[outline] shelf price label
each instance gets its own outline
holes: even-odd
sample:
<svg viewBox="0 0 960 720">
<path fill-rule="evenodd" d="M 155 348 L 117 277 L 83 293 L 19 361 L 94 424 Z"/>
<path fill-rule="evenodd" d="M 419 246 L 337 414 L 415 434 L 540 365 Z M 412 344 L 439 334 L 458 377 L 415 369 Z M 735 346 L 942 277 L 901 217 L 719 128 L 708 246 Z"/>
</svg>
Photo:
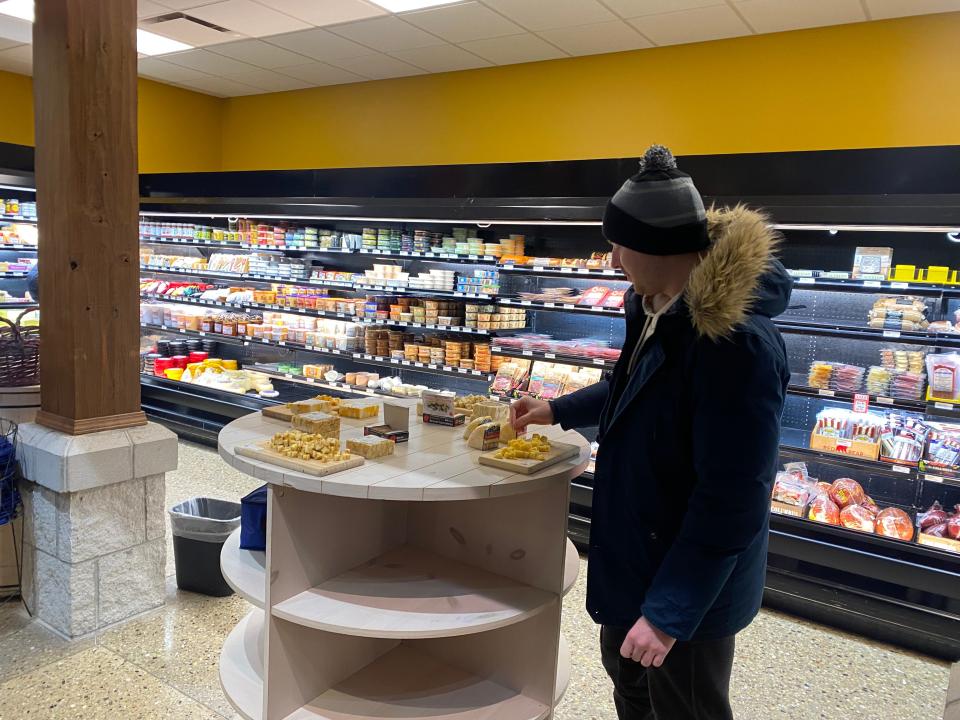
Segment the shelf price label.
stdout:
<svg viewBox="0 0 960 720">
<path fill-rule="evenodd" d="M 826 389 L 818 389 L 818 395 L 823 396 L 830 397 L 834 397 L 836 393 L 832 390 Z"/>
<path fill-rule="evenodd" d="M 911 468 L 906 466 L 898 465 L 892 465 L 891 468 L 892 471 L 902 474 L 910 474 Z"/>
<path fill-rule="evenodd" d="M 891 282 L 890 287 L 894 289 L 905 289 L 909 287 L 909 283 L 905 282 Z"/>
<path fill-rule="evenodd" d="M 855 413 L 866 413 L 869 407 L 870 397 L 868 394 L 856 393 L 853 396 L 852 408 Z"/>
<path fill-rule="evenodd" d="M 554 359 L 556 358 L 556 354 L 554 353 L 544 353 L 544 357 L 547 359 Z"/>
<path fill-rule="evenodd" d="M 802 277 L 797 279 L 797 284 L 804 284 L 811 285 L 816 284 L 816 279 L 811 277 Z"/>
<path fill-rule="evenodd" d="M 594 358 L 593 360 L 593 364 L 602 366 L 606 364 L 604 359 L 600 358 Z"/>
<path fill-rule="evenodd" d="M 960 410 L 960 406 L 954 406 L 953 404 L 941 402 L 934 402 L 933 404 L 935 409 L 944 410 L 952 410 L 956 409 Z"/>
<path fill-rule="evenodd" d="M 883 333 L 883 337 L 888 338 L 899 338 L 901 335 L 900 331 L 889 330 L 885 330 Z"/>
</svg>

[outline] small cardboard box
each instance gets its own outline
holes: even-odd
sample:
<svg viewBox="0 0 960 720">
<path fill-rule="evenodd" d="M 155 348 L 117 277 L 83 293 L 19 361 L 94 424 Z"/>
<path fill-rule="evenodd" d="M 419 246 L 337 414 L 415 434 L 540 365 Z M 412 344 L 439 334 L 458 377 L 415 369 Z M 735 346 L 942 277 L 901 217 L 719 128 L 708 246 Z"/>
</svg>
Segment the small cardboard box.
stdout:
<svg viewBox="0 0 960 720">
<path fill-rule="evenodd" d="M 384 424 L 364 427 L 364 436 L 372 435 L 390 440 L 396 443 L 409 441 L 409 423 L 410 411 L 408 407 L 385 401 L 383 402 Z"/>
<path fill-rule="evenodd" d="M 851 274 L 852 279 L 861 279 L 865 277 L 880 279 L 887 277 L 892 263 L 893 249 L 889 247 L 856 247 L 854 261 Z"/>
<path fill-rule="evenodd" d="M 942 538 L 922 533 L 919 533 L 917 537 L 917 543 L 954 553 L 960 554 L 960 540 L 956 540 L 949 538 Z"/>
<path fill-rule="evenodd" d="M 450 427 L 462 426 L 465 422 L 466 418 L 466 414 L 459 414 L 451 416 L 434 415 L 426 412 L 421 416 L 424 424 L 433 424 Z"/>
<path fill-rule="evenodd" d="M 812 433 L 810 440 L 810 449 L 817 451 L 840 455 L 844 455 L 871 460 L 878 460 L 880 447 L 879 442 L 872 443 L 861 441 L 842 439 Z"/>
<path fill-rule="evenodd" d="M 801 518 L 804 516 L 804 506 L 793 505 L 779 501 L 773 500 L 771 502 L 771 512 L 775 514 L 791 516 Z"/>
</svg>

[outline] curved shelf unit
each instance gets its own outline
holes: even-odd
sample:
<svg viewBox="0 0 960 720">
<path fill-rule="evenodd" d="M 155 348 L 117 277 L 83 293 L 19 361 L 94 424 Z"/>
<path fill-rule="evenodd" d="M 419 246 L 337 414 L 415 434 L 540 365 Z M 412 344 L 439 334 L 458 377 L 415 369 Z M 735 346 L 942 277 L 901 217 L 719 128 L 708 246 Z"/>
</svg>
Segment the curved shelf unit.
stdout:
<svg viewBox="0 0 960 720">
<path fill-rule="evenodd" d="M 496 718 L 515 720 L 542 720 L 550 715 L 548 706 L 508 687 L 465 671 L 407 645 L 402 644 L 389 651 L 294 712 L 286 716 L 285 720 L 365 720 L 395 718 L 440 718 L 444 720 L 490 720 Z"/>
<path fill-rule="evenodd" d="M 363 637 L 408 639 L 442 637 L 482 632 L 513 624 L 533 616 L 555 600 L 554 594 L 409 546 L 403 546 L 273 606 L 272 612 L 275 617 L 316 629 Z"/>
<path fill-rule="evenodd" d="M 222 689 L 226 698 L 238 713 L 247 720 L 261 720 L 263 715 L 264 663 L 264 610 L 256 609 L 248 614 L 228 635 L 221 652 L 219 666 L 219 676 Z"/>
<path fill-rule="evenodd" d="M 228 538 L 221 551 L 220 565 L 222 574 L 226 582 L 236 593 L 255 606 L 262 609 L 265 604 L 265 596 L 266 588 L 265 581 L 266 553 L 262 551 L 253 551 L 240 548 L 240 529 L 238 528 Z"/>
</svg>

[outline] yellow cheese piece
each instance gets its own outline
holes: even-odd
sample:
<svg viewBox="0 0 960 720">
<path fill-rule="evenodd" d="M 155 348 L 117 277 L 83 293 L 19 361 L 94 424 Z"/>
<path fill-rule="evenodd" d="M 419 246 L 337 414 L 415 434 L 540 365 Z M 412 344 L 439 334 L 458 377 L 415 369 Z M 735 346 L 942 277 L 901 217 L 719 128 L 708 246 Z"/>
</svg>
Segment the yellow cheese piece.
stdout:
<svg viewBox="0 0 960 720">
<path fill-rule="evenodd" d="M 500 435 L 499 442 L 505 444 L 517 438 L 516 433 L 510 424 L 508 420 L 500 420 Z"/>
<path fill-rule="evenodd" d="M 393 454 L 395 445 L 392 441 L 382 438 L 371 436 L 365 436 L 354 439 L 347 439 L 346 444 L 347 450 L 362 456 L 368 459 L 373 459 L 382 457 Z"/>
<path fill-rule="evenodd" d="M 375 401 L 364 401 L 347 401 L 341 402 L 338 408 L 339 416 L 348 418 L 359 419 L 377 417 L 379 413 L 379 403 Z"/>
<path fill-rule="evenodd" d="M 463 439 L 468 440 L 475 429 L 485 423 L 492 422 L 493 418 L 488 416 L 482 416 L 471 420 L 466 426 L 463 433 Z"/>
<path fill-rule="evenodd" d="M 296 430 L 275 434 L 268 443 L 269 447 L 283 456 L 303 460 L 309 460 L 328 463 L 350 460 L 353 456 L 348 452 L 341 452 L 339 440 L 315 434 L 304 433 Z"/>
<path fill-rule="evenodd" d="M 476 427 L 471 433 L 468 439 L 468 446 L 474 449 L 481 450 L 489 450 L 497 447 L 499 443 L 499 435 L 500 429 L 498 423 L 490 422 L 486 422 Z"/>
<path fill-rule="evenodd" d="M 340 435 L 340 418 L 323 412 L 310 412 L 293 416 L 291 422 L 294 428 L 308 433 L 321 435 L 325 437 L 339 439 Z"/>
</svg>

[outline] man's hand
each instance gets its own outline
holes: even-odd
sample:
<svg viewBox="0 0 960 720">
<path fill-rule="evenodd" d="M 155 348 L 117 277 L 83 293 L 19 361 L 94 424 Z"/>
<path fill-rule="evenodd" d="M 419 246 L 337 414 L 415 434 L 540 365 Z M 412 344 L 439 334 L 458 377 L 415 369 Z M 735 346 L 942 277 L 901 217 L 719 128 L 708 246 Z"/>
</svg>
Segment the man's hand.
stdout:
<svg viewBox="0 0 960 720">
<path fill-rule="evenodd" d="M 544 425 L 550 425 L 554 424 L 553 412 L 549 402 L 528 397 L 524 397 L 513 402 L 510 407 L 510 422 L 514 430 L 518 433 L 523 433 L 529 424 Z"/>
<path fill-rule="evenodd" d="M 620 653 L 622 657 L 640 662 L 643 667 L 660 667 L 676 641 L 649 623 L 645 618 L 641 617 L 627 634 L 621 647 Z"/>
</svg>

